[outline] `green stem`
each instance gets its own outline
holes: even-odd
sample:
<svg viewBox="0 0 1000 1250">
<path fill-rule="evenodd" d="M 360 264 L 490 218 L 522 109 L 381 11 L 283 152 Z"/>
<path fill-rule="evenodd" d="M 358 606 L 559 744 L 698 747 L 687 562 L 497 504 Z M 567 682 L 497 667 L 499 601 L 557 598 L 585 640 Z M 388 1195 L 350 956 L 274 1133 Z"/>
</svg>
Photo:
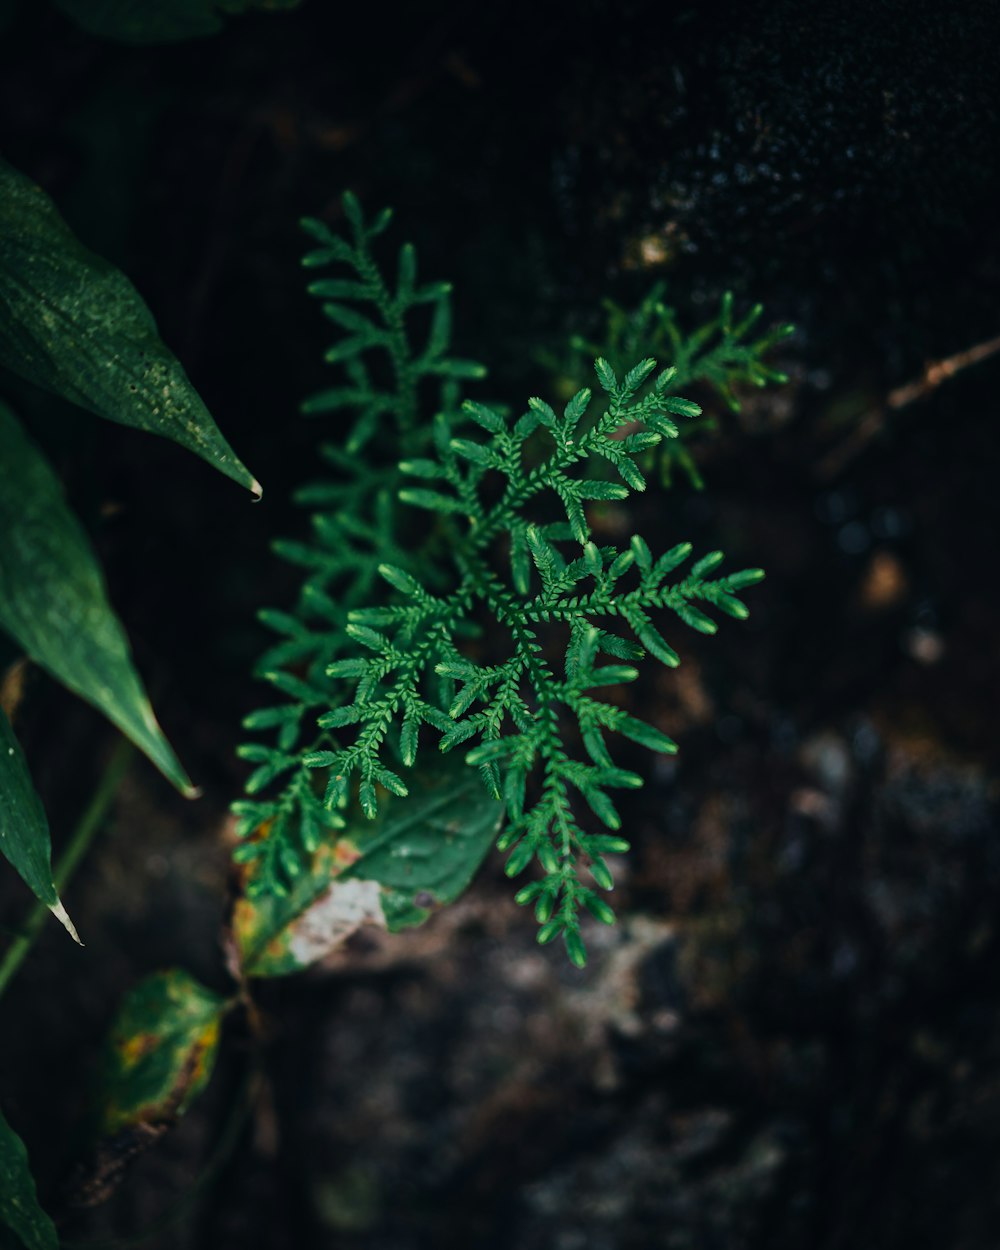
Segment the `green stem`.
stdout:
<svg viewBox="0 0 1000 1250">
<path fill-rule="evenodd" d="M 94 837 L 102 826 L 136 750 L 130 742 L 123 738 L 118 741 L 107 767 L 88 805 L 78 823 L 54 870 L 53 878 L 57 891 L 61 892 L 72 876 Z M 46 904 L 38 903 L 30 914 L 20 936 L 10 946 L 0 964 L 0 997 L 4 993 L 40 934 L 50 913 Z"/>
</svg>

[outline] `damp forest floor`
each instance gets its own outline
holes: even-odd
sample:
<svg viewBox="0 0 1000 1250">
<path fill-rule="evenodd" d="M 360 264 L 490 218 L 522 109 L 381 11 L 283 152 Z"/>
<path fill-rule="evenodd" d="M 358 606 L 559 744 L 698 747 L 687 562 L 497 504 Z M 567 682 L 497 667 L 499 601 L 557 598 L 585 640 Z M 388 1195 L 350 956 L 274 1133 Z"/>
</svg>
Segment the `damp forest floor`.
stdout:
<svg viewBox="0 0 1000 1250">
<path fill-rule="evenodd" d="M 20 398 L 90 527 L 165 728 L 205 795 L 187 804 L 138 761 L 66 899 L 87 944 L 81 952 L 50 925 L 1 1003 L 0 1102 L 21 1131 L 67 1243 L 109 1245 L 147 1231 L 151 1250 L 451 1250 L 848 1250 L 991 1250 L 1000 1221 L 1000 737 L 1000 583 L 997 578 L 1000 354 L 946 376 L 925 370 L 1000 335 L 1000 83 L 988 60 L 998 29 L 990 4 L 962 4 L 770 5 L 499 5 L 473 20 L 460 4 L 395 5 L 340 21 L 318 0 L 293 11 L 235 19 L 219 38 L 159 49 L 108 47 L 31 4 L 0 41 L 0 140 L 8 157 L 53 193 L 81 236 L 130 272 L 231 442 L 266 487 L 258 508 L 176 448 Z M 254 611 L 290 602 L 295 581 L 266 548 L 305 523 L 288 501 L 330 430 L 294 416 L 300 398 L 322 384 L 326 332 L 302 290 L 298 216 L 327 214 L 349 186 L 372 208 L 391 203 L 428 276 L 455 282 L 459 353 L 488 361 L 498 396 L 545 395 L 569 333 L 599 334 L 601 298 L 632 304 L 659 278 L 692 324 L 725 289 L 799 331 L 779 349 L 789 385 L 754 395 L 697 451 L 707 490 L 684 484 L 631 501 L 625 523 L 662 547 L 683 539 L 768 570 L 746 624 L 683 640 L 681 668 L 631 689 L 632 708 L 681 742 L 675 760 L 618 754 L 649 780 L 621 806 L 633 853 L 617 866 L 619 926 L 588 933 L 592 961 L 582 973 L 535 939 L 494 856 L 459 903 L 406 936 L 359 934 L 327 968 L 260 987 L 261 1049 L 235 1018 L 213 1084 L 180 1125 L 108 1177 L 106 1202 L 85 1212 L 71 1203 L 79 1124 L 98 1043 L 121 996 L 144 973 L 177 964 L 219 989 L 226 984 L 220 937 L 229 890 L 227 805 L 240 793 L 239 722 L 261 693 L 247 675 L 265 640 Z M 91 711 L 29 671 L 18 726 L 51 818 L 58 852 L 115 746 Z M 18 917 L 24 897 L 4 874 L 0 915 Z"/>
</svg>

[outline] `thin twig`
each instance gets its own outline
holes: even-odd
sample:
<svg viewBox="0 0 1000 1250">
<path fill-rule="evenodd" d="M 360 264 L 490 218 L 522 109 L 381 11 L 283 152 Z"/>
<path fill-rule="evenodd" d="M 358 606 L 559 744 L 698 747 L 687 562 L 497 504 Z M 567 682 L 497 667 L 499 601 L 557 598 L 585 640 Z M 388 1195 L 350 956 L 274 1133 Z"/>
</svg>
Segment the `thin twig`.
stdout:
<svg viewBox="0 0 1000 1250">
<path fill-rule="evenodd" d="M 883 429 L 888 415 L 929 396 L 944 382 L 964 370 L 1000 352 L 1000 335 L 942 360 L 928 363 L 920 376 L 890 391 L 884 402 L 868 410 L 861 418 L 851 435 L 823 459 L 819 468 L 820 476 L 827 478 L 835 476 L 868 445 Z"/>
<path fill-rule="evenodd" d="M 135 753 L 135 747 L 122 737 L 117 744 L 105 771 L 90 801 L 57 863 L 53 875 L 54 884 L 60 893 L 72 876 L 94 837 L 101 828 Z M 37 939 L 50 915 L 49 907 L 42 903 L 37 903 L 24 925 L 21 935 L 10 946 L 0 964 L 0 997 L 4 993 Z"/>
</svg>

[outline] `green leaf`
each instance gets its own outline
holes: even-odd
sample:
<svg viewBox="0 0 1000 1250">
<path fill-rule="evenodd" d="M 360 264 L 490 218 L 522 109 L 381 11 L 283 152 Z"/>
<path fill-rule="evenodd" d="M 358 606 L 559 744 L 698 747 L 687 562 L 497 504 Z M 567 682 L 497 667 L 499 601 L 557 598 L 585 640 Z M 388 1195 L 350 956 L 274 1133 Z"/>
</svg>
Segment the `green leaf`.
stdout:
<svg viewBox="0 0 1000 1250">
<path fill-rule="evenodd" d="M 0 625 L 38 665 L 102 712 L 127 735 L 179 789 L 193 795 L 192 785 L 161 731 L 132 662 L 126 635 L 108 602 L 102 574 L 83 529 L 65 503 L 60 484 L 39 451 L 27 437 L 10 411 L 0 402 Z"/>
<path fill-rule="evenodd" d="M 295 8 L 301 0 L 157 0 L 152 3 L 148 0 L 54 0 L 56 7 L 85 30 L 103 37 L 131 44 L 149 44 L 178 41 L 213 34 L 223 29 L 220 13 L 237 14 L 252 9 L 278 10 Z"/>
<path fill-rule="evenodd" d="M 615 391 L 617 384 L 617 380 L 614 371 L 605 358 L 598 358 L 594 363 L 594 367 L 601 385 L 604 390 L 610 393 Z"/>
<path fill-rule="evenodd" d="M 25 1146 L 0 1112 L 0 1226 L 11 1231 L 25 1250 L 58 1250 L 59 1239 L 54 1224 L 38 1203 L 35 1184 L 31 1174 Z"/>
<path fill-rule="evenodd" d="M 256 864 L 248 865 L 244 892 L 235 905 L 232 920 L 232 940 L 244 974 L 254 977 L 280 976 L 298 971 L 326 957 L 366 922 L 393 931 L 424 922 L 435 907 L 452 902 L 465 890 L 493 842 L 500 825 L 502 805 L 486 793 L 477 774 L 455 761 L 418 773 L 407 797 L 380 797 L 378 818 L 369 821 L 359 814 L 335 838 L 321 845 L 284 897 L 268 894 L 253 897 L 252 887 Z"/>
<path fill-rule="evenodd" d="M 729 590 L 735 590 L 744 588 L 757 583 L 765 578 L 765 572 L 761 569 L 746 569 L 727 576 L 724 580 Z"/>
<path fill-rule="evenodd" d="M 568 957 L 577 968 L 582 968 L 586 966 L 587 960 L 586 948 L 577 929 L 566 929 L 564 933 L 564 941 Z"/>
<path fill-rule="evenodd" d="M 379 564 L 378 569 L 379 574 L 389 583 L 404 594 L 412 595 L 420 591 L 420 585 L 409 573 L 390 564 Z"/>
<path fill-rule="evenodd" d="M 52 877 L 50 836 L 46 816 L 31 780 L 23 754 L 4 712 L 0 707 L 0 850 L 40 901 L 50 909 L 76 941 L 80 941 L 73 924 L 59 899 Z"/>
<path fill-rule="evenodd" d="M 399 499 L 403 502 L 414 506 L 446 513 L 459 513 L 464 510 L 462 502 L 453 496 L 446 496 L 436 492 L 424 489 L 404 489 L 399 492 Z"/>
<path fill-rule="evenodd" d="M 221 1022 L 228 1003 L 181 969 L 170 969 L 146 977 L 126 997 L 113 1023 L 101 1064 L 96 1101 L 98 1137 L 109 1137 L 141 1124 L 154 1125 L 169 1124 L 179 1118 L 210 1080 L 217 1053 Z"/>
<path fill-rule="evenodd" d="M 652 750 L 668 754 L 675 754 L 678 749 L 677 744 L 664 733 L 655 727 L 627 714 L 621 721 L 618 726 L 619 731 L 630 739 Z"/>
<path fill-rule="evenodd" d="M 588 891 L 582 895 L 584 905 L 591 914 L 600 922 L 607 925 L 613 925 L 616 919 L 614 911 L 607 902 L 592 892 Z"/>
<path fill-rule="evenodd" d="M 663 404 L 667 411 L 677 415 L 693 418 L 701 414 L 702 410 L 700 404 L 675 396 L 670 396 L 664 399 Z"/>
<path fill-rule="evenodd" d="M 176 358 L 160 340 L 153 317 L 126 276 L 83 246 L 70 230 L 45 192 L 0 158 L 0 363 L 24 378 L 109 420 L 171 438 L 259 496 L 261 487 L 231 449 Z"/>
<path fill-rule="evenodd" d="M 710 572 L 719 566 L 724 560 L 724 553 L 720 551 L 712 551 L 695 562 L 690 568 L 690 576 L 694 578 L 703 578 Z"/>
</svg>

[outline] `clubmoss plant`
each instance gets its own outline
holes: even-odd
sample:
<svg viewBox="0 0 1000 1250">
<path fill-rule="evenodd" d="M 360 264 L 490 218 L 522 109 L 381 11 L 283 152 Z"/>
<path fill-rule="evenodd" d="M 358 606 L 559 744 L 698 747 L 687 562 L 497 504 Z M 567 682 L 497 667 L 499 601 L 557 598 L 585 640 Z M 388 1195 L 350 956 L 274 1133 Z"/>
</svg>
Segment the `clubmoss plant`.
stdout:
<svg viewBox="0 0 1000 1250">
<path fill-rule="evenodd" d="M 343 382 L 306 402 L 305 412 L 342 415 L 341 438 L 322 452 L 337 477 L 299 491 L 299 502 L 314 508 L 310 541 L 278 543 L 277 552 L 306 570 L 295 610 L 260 614 L 280 638 L 261 661 L 260 673 L 284 698 L 246 718 L 246 727 L 270 736 L 240 749 L 255 766 L 236 810 L 241 843 L 235 857 L 255 863 L 249 889 L 257 893 L 286 893 L 354 801 L 368 819 L 377 815 L 381 794 L 407 795 L 406 775 L 432 751 L 461 752 L 505 813 L 498 844 L 512 878 L 535 866 L 538 876 L 515 896 L 535 908 L 541 943 L 561 935 L 574 964 L 586 962 L 579 917 L 584 910 L 608 924 L 615 916 L 604 895 L 614 884 L 606 855 L 629 849 L 610 790 L 642 786 L 642 776 L 616 764 L 607 739 L 617 734 L 658 752 L 675 753 L 676 745 L 658 726 L 639 719 L 606 692 L 636 680 L 644 663 L 677 666 L 680 656 L 664 635 L 676 624 L 710 635 L 718 626 L 707 610 L 742 621 L 749 613 L 739 594 L 765 576 L 759 568 L 721 574 L 722 552 L 694 555 L 687 541 L 657 552 L 637 533 L 622 545 L 598 541 L 593 518 L 645 489 L 651 451 L 679 439 L 680 423 L 699 417 L 700 405 L 676 394 L 680 382 L 704 375 L 729 387 L 742 360 L 749 381 L 768 380 L 760 351 L 738 346 L 746 327 L 730 326 L 731 300 L 700 343 L 718 331 L 722 345 L 706 364 L 695 343 L 675 344 L 684 372 L 644 355 L 619 374 L 602 356 L 593 363 L 599 397 L 582 387 L 560 411 L 534 397 L 521 415 L 461 396 L 460 386 L 485 376 L 481 365 L 450 357 L 450 294 L 446 284 L 418 285 L 413 247 L 404 245 L 390 286 L 372 256 L 372 241 L 390 222 L 386 211 L 367 225 L 355 198 L 344 197 L 349 238 L 313 220 L 304 224 L 318 245 L 304 263 L 338 270 L 309 287 L 341 334 L 325 358 L 343 368 Z M 431 309 L 425 334 L 414 347 L 412 330 L 423 305 Z"/>
</svg>

